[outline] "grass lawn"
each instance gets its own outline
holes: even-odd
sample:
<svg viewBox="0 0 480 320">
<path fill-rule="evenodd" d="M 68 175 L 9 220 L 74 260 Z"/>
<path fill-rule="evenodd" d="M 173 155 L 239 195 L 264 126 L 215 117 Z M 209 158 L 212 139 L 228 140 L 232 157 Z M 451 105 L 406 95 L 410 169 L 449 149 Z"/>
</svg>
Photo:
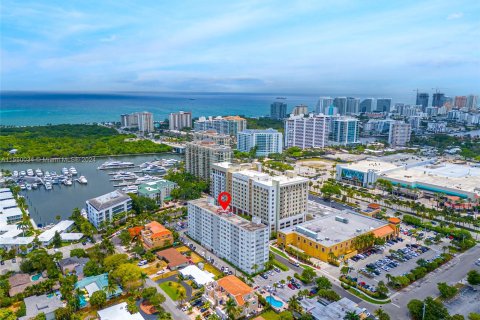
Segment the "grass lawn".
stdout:
<svg viewBox="0 0 480 320">
<path fill-rule="evenodd" d="M 214 274 L 215 277 L 221 277 L 222 275 L 221 271 L 220 271 L 214 267 L 210 264 L 209 263 L 205 263 L 204 266 L 204 270 L 213 274 Z"/>
<path fill-rule="evenodd" d="M 351 288 L 347 290 L 349 291 L 349 292 L 362 299 L 373 304 L 386 304 L 391 302 L 391 300 L 389 299 L 385 301 L 378 301 L 371 298 L 365 294 L 359 292 L 352 288 Z"/>
<path fill-rule="evenodd" d="M 174 249 L 176 249 L 176 250 L 180 252 L 180 253 L 185 252 L 191 251 L 190 248 L 189 248 L 186 246 L 182 246 Z"/>
<path fill-rule="evenodd" d="M 172 271 L 168 272 L 165 272 L 165 273 L 152 278 L 153 281 L 157 281 L 161 279 L 167 278 L 178 274 L 178 271 Z"/>
<path fill-rule="evenodd" d="M 179 296 L 177 290 L 180 291 L 185 291 L 184 287 L 181 285 L 175 282 L 168 281 L 168 282 L 161 283 L 160 285 L 159 285 L 162 289 L 171 299 L 175 301 L 179 299 Z"/>
<path fill-rule="evenodd" d="M 283 257 L 288 259 L 288 256 L 284 253 L 278 249 L 270 246 L 270 250 L 279 255 Z"/>
<path fill-rule="evenodd" d="M 167 263 L 166 262 L 157 260 L 149 265 L 148 267 L 144 268 L 143 267 L 143 272 L 144 272 L 148 275 L 152 275 L 166 267 Z M 157 269 L 157 264 L 159 264 L 159 266 Z"/>
<path fill-rule="evenodd" d="M 196 264 L 200 262 L 202 262 L 205 260 L 202 257 L 197 254 L 193 252 L 192 252 L 190 257 L 193 263 Z"/>
<path fill-rule="evenodd" d="M 272 310 L 269 310 L 259 315 L 259 317 L 261 317 L 266 320 L 280 320 L 282 316 L 282 319 L 293 319 L 293 318 L 292 314 L 288 311 L 284 311 L 278 314 Z"/>
</svg>

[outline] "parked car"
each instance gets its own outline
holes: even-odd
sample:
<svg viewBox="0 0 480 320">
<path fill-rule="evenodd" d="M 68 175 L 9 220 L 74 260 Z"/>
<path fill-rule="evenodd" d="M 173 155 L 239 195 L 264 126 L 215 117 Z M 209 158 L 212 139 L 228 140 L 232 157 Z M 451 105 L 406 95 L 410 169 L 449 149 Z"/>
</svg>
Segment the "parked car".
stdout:
<svg viewBox="0 0 480 320">
<path fill-rule="evenodd" d="M 289 283 L 288 286 L 290 289 L 295 290 L 295 287 L 291 284 L 293 283 Z"/>
</svg>

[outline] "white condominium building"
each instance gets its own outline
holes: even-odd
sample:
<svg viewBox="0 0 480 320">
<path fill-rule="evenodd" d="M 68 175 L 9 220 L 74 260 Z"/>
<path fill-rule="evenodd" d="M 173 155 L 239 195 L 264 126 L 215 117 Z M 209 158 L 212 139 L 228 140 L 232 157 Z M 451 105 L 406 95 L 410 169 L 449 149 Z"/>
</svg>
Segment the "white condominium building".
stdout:
<svg viewBox="0 0 480 320">
<path fill-rule="evenodd" d="M 269 232 L 267 226 L 261 223 L 258 218 L 253 218 L 251 222 L 232 213 L 222 213 L 221 208 L 213 204 L 213 199 L 201 198 L 188 202 L 188 223 L 189 227 L 188 234 L 190 237 L 215 254 L 219 257 L 226 260 L 245 272 L 249 274 L 262 270 L 269 257 Z M 256 264 L 257 268 L 253 268 Z"/>
<path fill-rule="evenodd" d="M 248 168 L 248 164 L 237 166 L 228 163 L 217 163 L 212 166 L 211 175 L 211 192 L 214 199 L 217 199 L 219 193 L 223 191 L 229 192 L 232 197 L 231 205 L 233 212 L 237 213 L 246 214 L 255 217 L 259 217 L 263 223 L 268 225 L 271 231 L 274 231 L 285 228 L 304 222 L 307 209 L 308 197 L 308 179 L 297 176 L 293 173 L 289 172 L 284 176 L 271 176 L 265 173 Z"/>
<path fill-rule="evenodd" d="M 117 190 L 106 194 L 86 201 L 86 207 L 88 220 L 97 228 L 101 227 L 103 222 L 108 223 L 114 220 L 114 217 L 123 212 L 129 212 L 132 208 L 132 201 L 130 197 L 126 194 Z"/>
<path fill-rule="evenodd" d="M 192 114 L 193 113 L 189 112 L 179 111 L 181 112 L 174 113 L 170 113 L 169 118 L 169 130 L 174 130 L 178 131 L 184 128 L 191 128 L 192 126 Z"/>
<path fill-rule="evenodd" d="M 272 153 L 282 153 L 283 149 L 283 144 L 282 133 L 271 128 L 264 130 L 258 130 L 248 129 L 238 133 L 237 138 L 237 150 L 244 152 L 250 152 L 251 149 L 255 147 L 257 148 L 256 152 L 256 156 L 267 156 Z"/>
<path fill-rule="evenodd" d="M 187 143 L 185 151 L 185 165 L 186 171 L 196 176 L 205 180 L 210 180 L 210 171 L 212 163 L 230 161 L 232 158 L 232 151 L 231 147 L 223 145 L 219 145 L 212 141 L 205 140 L 203 141 L 196 141 Z"/>
<path fill-rule="evenodd" d="M 141 132 L 154 132 L 153 114 L 149 112 L 143 111 L 145 112 L 138 112 L 130 114 L 121 114 L 121 127 L 130 129 L 131 128 L 137 128 Z"/>
<path fill-rule="evenodd" d="M 225 134 L 229 135 L 236 136 L 238 132 L 245 130 L 247 126 L 247 122 L 244 118 L 237 116 L 232 116 L 220 117 L 222 116 L 214 117 L 199 117 L 199 119 L 194 122 L 194 131 L 198 131 L 215 130 L 219 134 Z"/>
<path fill-rule="evenodd" d="M 299 147 L 303 149 L 310 148 L 323 148 L 327 145 L 329 137 L 329 117 L 322 114 L 318 115 L 313 115 L 313 114 L 306 118 L 302 115 L 298 116 L 290 116 L 290 118 L 286 119 L 284 124 L 285 130 L 285 148 L 294 147 Z"/>
<path fill-rule="evenodd" d="M 411 133 L 411 124 L 400 121 L 397 121 L 390 124 L 389 135 L 388 143 L 389 143 L 391 147 L 395 147 L 406 146 L 406 144 L 410 141 Z"/>
</svg>

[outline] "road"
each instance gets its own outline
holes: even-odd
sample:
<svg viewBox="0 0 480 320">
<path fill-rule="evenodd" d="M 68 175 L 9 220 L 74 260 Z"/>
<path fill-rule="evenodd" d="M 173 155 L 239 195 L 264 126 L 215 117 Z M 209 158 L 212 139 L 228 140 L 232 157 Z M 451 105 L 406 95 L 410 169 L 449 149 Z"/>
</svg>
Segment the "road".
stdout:
<svg viewBox="0 0 480 320">
<path fill-rule="evenodd" d="M 308 200 L 313 201 L 320 204 L 330 207 L 340 210 L 351 209 L 349 210 L 354 210 L 354 209 L 346 205 L 333 201 L 327 201 L 320 197 L 310 194 L 309 193 Z"/>
<path fill-rule="evenodd" d="M 470 270 L 475 269 L 480 271 L 480 267 L 475 265 L 474 263 L 480 256 L 480 245 L 477 246 L 458 256 L 448 263 L 435 271 L 429 274 L 423 279 L 392 295 L 392 303 L 383 306 L 383 309 L 388 312 L 391 316 L 394 315 L 396 319 L 409 319 L 407 305 L 410 300 L 415 299 L 423 300 L 428 296 L 437 296 L 438 292 L 437 283 L 441 282 L 445 282 L 448 284 L 453 284 L 462 280 Z M 361 305 L 370 305 L 362 301 Z"/>
<path fill-rule="evenodd" d="M 359 298 L 351 294 L 343 289 L 340 285 L 340 281 L 334 277 L 333 277 L 327 273 L 317 269 L 315 269 L 318 276 L 319 275 L 325 276 L 331 280 L 332 284 L 332 290 L 333 290 L 338 294 L 343 297 L 346 297 L 356 303 L 359 303 L 363 301 Z M 274 253 L 275 257 L 276 260 L 282 263 L 292 270 L 299 274 L 303 273 L 303 268 L 301 267 L 297 267 L 293 265 L 285 258 L 281 256 L 272 251 L 272 253 Z"/>
</svg>

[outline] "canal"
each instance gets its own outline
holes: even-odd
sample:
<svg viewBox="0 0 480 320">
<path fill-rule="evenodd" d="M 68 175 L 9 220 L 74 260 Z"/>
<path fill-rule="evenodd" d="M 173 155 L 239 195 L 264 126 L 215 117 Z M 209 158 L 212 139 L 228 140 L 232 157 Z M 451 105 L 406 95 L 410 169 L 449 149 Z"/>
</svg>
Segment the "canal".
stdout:
<svg viewBox="0 0 480 320">
<path fill-rule="evenodd" d="M 42 186 L 35 190 L 22 191 L 21 194 L 26 198 L 29 212 L 35 223 L 44 225 L 56 222 L 57 215 L 64 219 L 68 218 L 71 214 L 74 208 L 84 208 L 86 199 L 87 200 L 115 190 L 108 174 L 109 170 L 98 170 L 97 168 L 103 163 L 109 160 L 108 158 L 96 158 L 93 162 L 64 163 L 18 163 L 0 164 L 0 168 L 12 171 L 17 170 L 17 171 L 40 168 L 43 172 L 48 171 L 56 171 L 59 175 L 64 167 L 71 168 L 69 167 L 74 166 L 78 172 L 77 178 L 82 175 L 87 178 L 89 184 L 83 185 L 76 182 L 71 186 L 65 186 L 61 184 L 57 184 L 53 185 L 53 189 L 48 191 Z M 134 162 L 137 166 L 144 162 L 159 159 L 181 159 L 180 155 L 167 154 L 114 157 L 113 160 Z M 121 170 L 128 171 L 140 170 L 139 167 Z"/>
</svg>

